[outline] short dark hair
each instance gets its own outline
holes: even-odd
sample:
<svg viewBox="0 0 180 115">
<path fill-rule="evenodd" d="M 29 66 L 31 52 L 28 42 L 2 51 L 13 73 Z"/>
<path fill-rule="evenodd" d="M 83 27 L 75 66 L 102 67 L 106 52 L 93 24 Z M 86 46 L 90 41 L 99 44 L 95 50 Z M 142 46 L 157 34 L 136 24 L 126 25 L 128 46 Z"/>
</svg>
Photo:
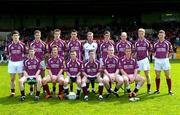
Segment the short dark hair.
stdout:
<svg viewBox="0 0 180 115">
<path fill-rule="evenodd" d="M 59 29 L 54 29 L 53 33 L 58 32 L 62 33 L 61 32 L 61 30 Z"/>
<path fill-rule="evenodd" d="M 89 52 L 87 53 L 94 52 L 94 50 L 89 50 Z"/>
<path fill-rule="evenodd" d="M 12 35 L 16 34 L 20 35 L 18 31 L 17 30 L 13 30 L 15 31 L 11 32 L 11 36 L 14 36 Z"/>
<path fill-rule="evenodd" d="M 77 30 L 74 29 L 70 32 L 76 32 L 77 34 Z"/>
<path fill-rule="evenodd" d="M 126 46 L 125 51 L 129 49 L 132 51 L 132 48 L 131 47 L 127 47 Z"/>
<path fill-rule="evenodd" d="M 34 34 L 39 33 L 41 34 L 41 31 L 40 30 L 36 30 L 35 29 Z"/>
<path fill-rule="evenodd" d="M 75 53 L 73 52 L 77 53 L 76 52 L 75 50 L 71 50 L 70 53 Z"/>
<path fill-rule="evenodd" d="M 109 34 L 110 34 L 110 31 L 106 31 L 105 30 L 104 35 Z"/>
<path fill-rule="evenodd" d="M 58 50 L 58 46 L 57 45 L 53 45 L 52 48 L 53 50 L 53 48 L 57 48 Z"/>
</svg>

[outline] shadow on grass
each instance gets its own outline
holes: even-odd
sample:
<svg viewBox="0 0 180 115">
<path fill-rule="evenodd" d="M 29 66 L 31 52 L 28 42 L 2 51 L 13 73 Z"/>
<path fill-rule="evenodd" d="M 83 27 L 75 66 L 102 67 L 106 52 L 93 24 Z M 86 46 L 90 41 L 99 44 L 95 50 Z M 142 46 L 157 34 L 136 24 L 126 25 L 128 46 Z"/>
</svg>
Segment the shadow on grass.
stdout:
<svg viewBox="0 0 180 115">
<path fill-rule="evenodd" d="M 106 94 L 103 95 L 104 99 L 102 101 L 98 100 L 98 94 L 89 93 L 89 99 L 88 101 L 84 101 L 83 98 L 83 94 L 81 94 L 81 98 L 78 100 L 70 100 L 64 99 L 66 100 L 60 100 L 56 97 L 53 97 L 47 100 L 44 98 L 44 94 L 43 96 L 42 94 L 39 101 L 34 101 L 34 96 L 31 96 L 27 95 L 25 101 L 20 101 L 20 96 L 11 97 L 7 96 L 3 97 L 0 97 L 0 104 L 5 105 L 10 105 L 14 104 L 18 105 L 23 103 L 28 104 L 46 103 L 47 103 L 51 105 L 54 105 L 62 103 L 65 104 L 72 104 L 85 103 L 89 104 L 94 105 L 101 103 L 108 103 L 108 102 L 116 104 L 125 104 L 129 103 L 128 96 L 128 95 L 121 92 L 119 97 L 118 98 L 116 97 L 112 94 L 107 98 L 106 99 Z M 138 102 L 146 101 L 157 98 L 157 99 L 164 96 L 170 96 L 167 94 L 151 94 L 149 95 L 145 93 L 141 93 L 137 95 L 140 99 L 140 101 Z"/>
</svg>

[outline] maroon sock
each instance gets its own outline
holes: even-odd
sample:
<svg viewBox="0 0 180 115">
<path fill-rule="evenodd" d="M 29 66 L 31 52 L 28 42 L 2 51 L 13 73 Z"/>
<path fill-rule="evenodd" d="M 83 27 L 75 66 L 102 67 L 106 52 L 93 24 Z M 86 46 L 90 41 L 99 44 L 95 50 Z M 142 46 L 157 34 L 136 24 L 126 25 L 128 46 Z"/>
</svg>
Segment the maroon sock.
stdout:
<svg viewBox="0 0 180 115">
<path fill-rule="evenodd" d="M 171 79 L 166 79 L 166 80 L 168 87 L 168 91 L 171 91 Z"/>
<path fill-rule="evenodd" d="M 99 86 L 99 95 L 102 95 L 103 91 L 103 86 Z"/>
<path fill-rule="evenodd" d="M 49 88 L 49 86 L 47 84 L 43 86 L 49 96 L 51 94 Z"/>
<path fill-rule="evenodd" d="M 63 89 L 63 85 L 59 85 L 59 95 L 62 94 Z"/>
<path fill-rule="evenodd" d="M 112 86 L 112 85 L 111 81 L 110 83 L 109 81 L 110 90 Z"/>
<path fill-rule="evenodd" d="M 30 90 L 32 93 L 33 89 L 33 86 L 30 86 Z"/>
<path fill-rule="evenodd" d="M 160 79 L 157 79 L 156 77 L 156 90 L 159 91 L 160 83 Z"/>
<path fill-rule="evenodd" d="M 24 90 L 21 91 L 21 96 L 25 96 Z"/>
<path fill-rule="evenodd" d="M 87 88 L 86 87 L 87 86 L 83 87 L 83 92 L 85 97 L 87 94 Z"/>
<path fill-rule="evenodd" d="M 147 91 L 150 91 L 151 84 L 147 84 Z"/>
<path fill-rule="evenodd" d="M 37 91 L 36 94 L 36 96 L 39 96 L 40 95 L 40 91 Z"/>
</svg>

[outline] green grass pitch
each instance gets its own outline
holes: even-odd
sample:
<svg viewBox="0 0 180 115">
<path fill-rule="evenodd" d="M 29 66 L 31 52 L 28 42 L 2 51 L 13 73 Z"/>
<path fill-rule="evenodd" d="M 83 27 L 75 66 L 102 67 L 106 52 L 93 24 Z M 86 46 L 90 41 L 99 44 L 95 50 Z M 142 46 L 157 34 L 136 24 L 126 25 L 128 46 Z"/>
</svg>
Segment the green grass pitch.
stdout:
<svg viewBox="0 0 180 115">
<path fill-rule="evenodd" d="M 146 115 L 180 115 L 180 60 L 171 61 L 171 71 L 172 85 L 172 89 L 175 95 L 170 97 L 167 93 L 167 87 L 165 77 L 163 72 L 161 75 L 160 94 L 157 95 L 153 94 L 149 95 L 146 94 L 146 82 L 140 90 L 137 97 L 140 97 L 140 101 L 134 102 L 129 102 L 126 94 L 125 96 L 121 88 L 119 94 L 121 98 L 117 98 L 111 94 L 111 97 L 102 101 L 97 100 L 97 96 L 90 94 L 88 102 L 83 101 L 82 96 L 80 100 L 65 100 L 61 101 L 56 98 L 52 98 L 48 100 L 45 100 L 43 95 L 41 91 L 41 97 L 39 101 L 35 102 L 31 96 L 27 96 L 24 102 L 19 101 L 20 94 L 18 82 L 18 77 L 16 77 L 16 97 L 9 97 L 10 89 L 10 77 L 7 71 L 7 65 L 3 64 L 0 65 L 0 115 L 25 115 L 27 114 L 50 115 L 54 114 L 59 115 Z M 150 73 L 151 77 L 152 85 L 151 91 L 154 92 L 155 90 L 155 76 L 153 66 L 151 63 L 151 69 Z M 26 94 L 30 93 L 29 92 L 29 87 L 26 83 Z M 105 87 L 103 93 L 103 95 L 107 94 L 106 93 Z M 145 73 L 140 73 L 143 75 Z M 97 90 L 97 84 L 96 87 Z"/>
</svg>

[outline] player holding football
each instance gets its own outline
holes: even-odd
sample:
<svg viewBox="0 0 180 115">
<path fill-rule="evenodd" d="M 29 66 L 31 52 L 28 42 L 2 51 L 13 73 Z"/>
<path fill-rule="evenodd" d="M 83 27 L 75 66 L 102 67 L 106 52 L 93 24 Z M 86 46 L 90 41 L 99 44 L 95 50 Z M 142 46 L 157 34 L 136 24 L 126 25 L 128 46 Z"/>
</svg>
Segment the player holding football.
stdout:
<svg viewBox="0 0 180 115">
<path fill-rule="evenodd" d="M 23 70 L 23 62 L 26 51 L 25 44 L 20 41 L 19 39 L 20 35 L 18 31 L 13 31 L 11 34 L 11 36 L 13 40 L 6 48 L 5 51 L 9 60 L 8 65 L 8 73 L 10 73 L 11 81 L 10 80 L 11 95 L 9 96 L 14 96 L 15 94 L 15 76 L 17 72 L 19 76 L 19 80 L 22 76 Z"/>
<path fill-rule="evenodd" d="M 157 94 L 161 93 L 159 92 L 160 82 L 160 78 L 161 70 L 165 70 L 164 71 L 166 78 L 168 89 L 168 91 L 169 95 L 173 95 L 173 93 L 171 89 L 171 85 L 170 70 L 169 72 L 170 68 L 169 57 L 173 51 L 171 43 L 169 41 L 165 40 L 165 32 L 164 30 L 160 30 L 158 34 L 158 36 L 159 40 L 154 44 L 154 49 L 153 47 L 155 60 L 154 66 L 156 74 L 156 80 L 155 78 L 156 86 L 156 91 L 153 93 Z"/>
<path fill-rule="evenodd" d="M 59 29 L 54 29 L 53 33 L 54 39 L 54 40 L 49 43 L 48 42 L 48 46 L 49 58 L 51 55 L 53 46 L 58 46 L 58 53 L 59 57 L 63 59 L 64 62 L 64 56 L 66 48 L 65 45 L 66 47 L 65 41 L 60 38 L 61 36 L 61 30 Z M 53 89 L 52 93 L 55 94 L 56 94 L 56 89 L 55 85 L 53 85 Z"/>
<path fill-rule="evenodd" d="M 151 50 L 151 46 L 149 41 L 144 37 L 145 35 L 145 30 L 143 28 L 139 28 L 141 29 L 138 29 L 138 40 L 135 42 L 134 47 L 134 56 L 137 60 L 138 68 L 139 66 L 138 70 L 138 74 L 141 70 L 144 71 L 146 77 L 147 83 L 147 94 L 150 94 L 150 90 L 151 84 L 150 77 L 149 73 L 150 67 L 148 56 L 149 56 L 149 51 Z"/>
<path fill-rule="evenodd" d="M 24 69 L 23 74 L 24 72 L 23 76 L 24 75 L 19 81 L 19 83 L 21 94 L 21 101 L 24 101 L 25 99 L 24 83 L 26 82 L 28 78 L 33 79 L 35 79 L 37 82 L 37 89 L 36 93 L 35 100 L 39 100 L 40 91 L 41 87 L 41 78 L 40 74 L 41 68 L 40 62 L 35 56 L 35 52 L 34 48 L 29 48 L 29 58 L 24 61 Z"/>
<path fill-rule="evenodd" d="M 30 47 L 33 47 L 35 50 L 35 55 L 38 60 L 39 60 L 42 67 L 42 71 L 40 73 L 42 78 L 46 77 L 45 76 L 45 67 L 46 69 L 45 62 L 45 58 L 46 50 L 46 46 L 45 41 L 44 43 L 41 39 L 41 31 L 37 30 L 35 30 L 34 33 L 35 40 L 34 40 L 30 43 Z M 33 87 L 30 87 L 30 95 L 32 95 L 33 91 Z"/>
<path fill-rule="evenodd" d="M 94 59 L 95 52 L 93 51 L 95 50 L 89 50 L 89 58 L 88 60 L 84 62 L 83 67 L 83 71 L 82 69 L 84 77 L 82 79 L 82 86 L 85 86 L 86 84 L 87 83 L 93 83 L 91 82 L 95 83 L 96 80 L 99 84 L 99 100 L 102 100 L 103 99 L 102 95 L 103 89 L 103 80 L 100 76 L 100 70 L 101 72 L 100 63 L 98 60 Z M 84 99 L 88 99 L 88 96 L 85 96 Z M 89 86 L 87 86 L 85 87 L 89 88 Z"/>
<path fill-rule="evenodd" d="M 122 32 L 120 36 L 121 39 L 119 41 L 116 45 L 116 50 L 118 58 L 122 58 L 125 54 L 125 49 L 128 48 L 132 48 L 132 43 L 127 40 L 127 33 L 126 32 Z"/>
<path fill-rule="evenodd" d="M 75 82 L 77 83 L 77 90 L 76 99 L 79 99 L 80 98 L 81 84 L 81 76 L 80 76 L 82 68 L 82 63 L 77 57 L 76 51 L 70 51 L 70 58 L 68 62 L 67 60 L 66 66 L 67 78 L 65 78 L 64 83 L 64 91 L 66 95 L 66 97 L 69 93 L 68 88 L 69 90 L 68 85 L 69 82 L 71 84 Z M 85 95 L 87 95 L 87 90 L 85 86 L 83 90 Z M 72 85 L 70 85 L 70 91 L 72 92 L 73 90 Z"/>
<path fill-rule="evenodd" d="M 48 82 L 52 82 L 54 87 L 57 84 L 55 83 L 59 83 L 59 89 L 58 98 L 62 100 L 64 99 L 64 97 L 62 93 L 63 89 L 64 77 L 62 74 L 64 67 L 63 60 L 59 57 L 58 52 L 58 46 L 55 46 L 55 44 L 52 48 L 52 55 L 50 59 L 49 59 L 47 63 L 48 75 L 45 77 L 44 77 L 42 81 L 44 89 L 46 90 L 47 94 L 45 97 L 47 99 L 51 97 L 52 97 L 50 93 L 49 86 L 48 87 Z"/>
<path fill-rule="evenodd" d="M 136 94 L 140 88 L 143 84 L 145 80 L 144 77 L 140 76 L 138 73 L 138 67 L 136 59 L 135 60 L 132 56 L 132 49 L 129 47 L 128 46 L 125 50 L 125 55 L 124 57 L 120 59 L 119 63 L 119 67 L 123 77 L 127 92 L 129 93 L 129 97 L 131 98 L 132 97 L 136 97 Z M 134 91 L 131 92 L 130 88 L 130 84 L 136 82 L 137 84 L 134 90 Z"/>
<path fill-rule="evenodd" d="M 118 56 L 117 58 L 114 54 L 114 48 L 113 46 L 109 46 L 108 49 L 108 53 L 107 57 L 103 60 L 103 65 L 104 73 L 103 82 L 107 90 L 107 94 L 106 98 L 108 98 L 110 94 L 111 92 L 112 94 L 110 83 L 116 82 L 116 86 L 113 92 L 116 97 L 119 97 L 118 92 L 119 89 L 122 85 L 124 81 L 122 76 L 119 75 L 119 65 Z"/>
<path fill-rule="evenodd" d="M 89 60 L 89 51 L 92 50 L 94 51 L 94 59 L 96 59 L 97 58 L 96 53 L 98 46 L 96 42 L 94 41 L 93 40 L 93 33 L 92 32 L 88 32 L 87 35 L 87 42 L 83 45 L 84 55 L 84 60 Z M 92 92 L 95 93 L 94 84 L 95 84 L 94 81 L 92 81 L 90 82 L 92 87 Z M 88 89 L 87 89 L 89 93 L 89 81 L 88 83 L 87 81 L 86 85 Z"/>
</svg>

